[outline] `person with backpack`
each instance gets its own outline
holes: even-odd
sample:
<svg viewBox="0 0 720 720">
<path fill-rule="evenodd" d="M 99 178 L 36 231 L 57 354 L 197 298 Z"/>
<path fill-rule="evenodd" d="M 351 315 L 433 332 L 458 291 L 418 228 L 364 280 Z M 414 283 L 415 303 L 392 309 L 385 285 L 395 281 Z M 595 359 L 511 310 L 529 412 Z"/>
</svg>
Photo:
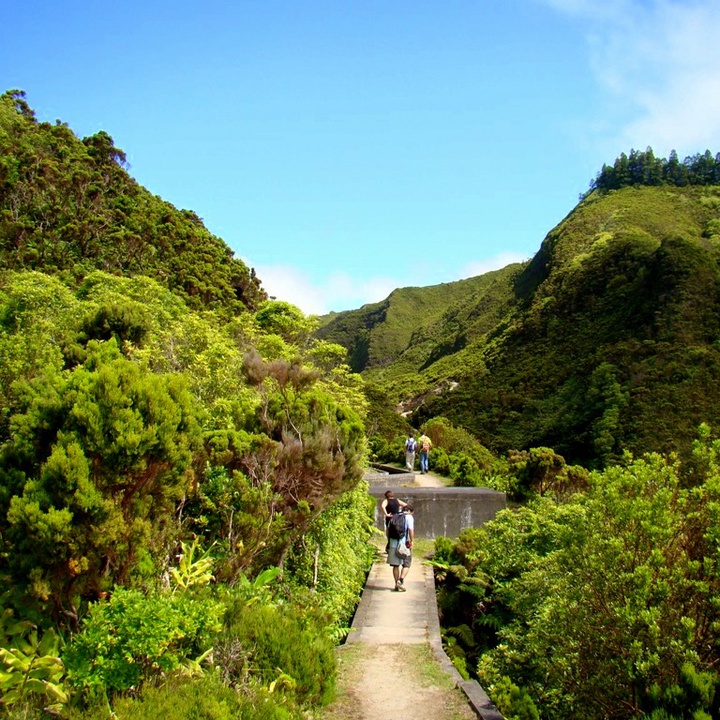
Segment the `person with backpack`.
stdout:
<svg viewBox="0 0 720 720">
<path fill-rule="evenodd" d="M 395 585 L 394 590 L 400 592 L 406 591 L 404 580 L 408 573 L 412 563 L 412 550 L 414 539 L 414 508 L 411 503 L 407 503 L 402 510 L 393 517 L 388 528 L 389 540 L 389 548 L 387 562 L 392 568 L 393 576 Z"/>
<path fill-rule="evenodd" d="M 425 474 L 429 472 L 429 454 L 432 447 L 432 442 L 427 435 L 423 434 L 419 439 L 418 444 L 420 447 L 420 464 L 421 474 Z"/>
<path fill-rule="evenodd" d="M 384 514 L 386 537 L 388 539 L 388 543 L 385 548 L 385 553 L 388 553 L 389 549 L 389 526 L 393 516 L 401 512 L 402 508 L 406 507 L 406 503 L 396 498 L 392 490 L 388 490 L 384 493 L 385 498 L 381 504 L 381 508 Z"/>
<path fill-rule="evenodd" d="M 409 471 L 414 472 L 414 467 L 416 450 L 417 444 L 415 439 L 412 433 L 405 442 L 405 458 L 406 466 Z"/>
</svg>

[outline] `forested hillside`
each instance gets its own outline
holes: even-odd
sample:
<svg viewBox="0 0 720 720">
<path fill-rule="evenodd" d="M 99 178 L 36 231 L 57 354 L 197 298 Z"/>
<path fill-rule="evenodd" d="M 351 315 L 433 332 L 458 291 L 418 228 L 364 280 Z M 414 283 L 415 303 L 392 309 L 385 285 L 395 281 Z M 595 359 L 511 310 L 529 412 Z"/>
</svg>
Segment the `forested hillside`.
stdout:
<svg viewBox="0 0 720 720">
<path fill-rule="evenodd" d="M 233 313 L 245 308 L 254 309 L 266 296 L 252 270 L 236 257 L 224 242 L 210 233 L 193 211 L 178 209 L 137 184 L 125 169 L 125 154 L 115 146 L 110 135 L 102 131 L 80 141 L 66 124 L 38 122 L 21 91 L 9 91 L 0 96 L 0 267 L 15 269 L 35 269 L 58 275 L 73 284 L 94 269 L 120 275 L 147 274 L 180 294 L 192 308 L 225 308 Z"/>
<path fill-rule="evenodd" d="M 431 331 L 421 320 L 405 331 L 409 339 L 401 353 L 376 354 L 362 369 L 375 397 L 384 398 L 399 410 L 413 410 L 407 421 L 415 427 L 438 414 L 469 430 L 485 445 L 499 452 L 541 446 L 553 447 L 570 461 L 601 467 L 618 458 L 625 449 L 635 452 L 677 450 L 686 455 L 701 421 L 717 424 L 720 414 L 720 304 L 720 186 L 708 183 L 712 174 L 691 184 L 628 185 L 614 190 L 592 188 L 572 213 L 548 234 L 532 261 L 525 268 L 509 268 L 485 279 L 481 312 L 475 296 L 437 310 Z M 334 318 L 323 329 L 323 337 L 354 347 L 338 329 L 363 314 L 365 309 Z M 687 160 L 686 178 L 699 161 L 714 162 L 708 154 Z M 382 324 L 372 329 L 369 345 L 385 331 Z M 631 154 L 639 167 L 648 156 Z"/>
<path fill-rule="evenodd" d="M 372 504 L 362 477 L 366 456 L 363 381 L 344 364 L 344 348 L 311 337 L 315 324 L 291 304 L 267 300 L 257 277 L 189 211 L 179 211 L 135 183 L 123 168 L 123 155 L 103 131 L 80 142 L 66 125 L 38 123 L 21 93 L 11 92 L 0 99 L 0 656 L 0 718 L 202 717 L 277 720 L 307 716 L 333 697 L 335 648 L 352 614 L 369 564 Z"/>
</svg>

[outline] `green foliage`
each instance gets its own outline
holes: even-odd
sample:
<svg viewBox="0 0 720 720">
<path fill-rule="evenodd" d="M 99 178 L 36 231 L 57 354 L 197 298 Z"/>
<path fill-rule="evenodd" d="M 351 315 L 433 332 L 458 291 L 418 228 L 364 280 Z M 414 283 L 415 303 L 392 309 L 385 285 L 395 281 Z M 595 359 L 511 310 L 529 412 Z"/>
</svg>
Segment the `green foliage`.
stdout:
<svg viewBox="0 0 720 720">
<path fill-rule="evenodd" d="M 129 716 L 287 718 L 326 701 L 333 692 L 333 642 L 345 632 L 368 566 L 371 502 L 360 480 L 366 456 L 364 382 L 346 366 L 344 347 L 311 337 L 317 321 L 287 303 L 267 301 L 257 279 L 190 211 L 178 211 L 138 186 L 124 171 L 125 155 L 104 131 L 80 142 L 66 126 L 38 123 L 21 92 L 0 97 L 0 481 L 0 578 L 11 587 L 15 607 L 70 634 L 64 654 L 79 705 L 62 709 L 71 716 Z M 55 631 L 31 634 L 2 645 L 3 659 L 13 665 L 1 678 L 16 715 L 40 710 L 30 691 L 61 692 L 57 647 L 46 653 Z M 222 672 L 201 679 L 202 663 L 210 663 L 223 607 L 217 597 L 232 605 L 228 627 L 217 650 Z"/>
<path fill-rule="evenodd" d="M 195 681 L 179 678 L 158 687 L 146 687 L 138 698 L 121 698 L 114 705 L 115 714 L 124 720 L 146 720 L 150 718 L 163 718 L 167 720 L 195 720 L 199 718 L 206 720 L 289 720 L 299 716 L 294 706 L 281 692 L 272 692 L 262 687 L 249 687 L 240 692 L 223 684 L 216 673 L 209 673 Z M 106 711 L 92 716 L 86 713 L 71 720 L 107 720 Z"/>
<path fill-rule="evenodd" d="M 216 659 L 228 683 L 233 684 L 247 675 L 266 686 L 279 681 L 283 683 L 285 692 L 302 706 L 318 706 L 328 703 L 333 698 L 335 677 L 335 658 L 332 639 L 323 629 L 323 614 L 310 611 L 300 611 L 293 605 L 272 606 L 238 601 L 229 607 L 225 619 L 225 638 L 217 648 Z"/>
<path fill-rule="evenodd" d="M 220 616 L 223 606 L 209 596 L 196 596 L 185 593 L 142 592 L 118 588 L 108 600 L 94 604 L 82 624 L 82 628 L 70 641 L 63 654 L 70 682 L 89 696 L 126 691 L 184 668 L 191 671 L 210 650 L 221 628 Z"/>
<path fill-rule="evenodd" d="M 588 473 L 582 467 L 574 466 L 567 466 L 564 458 L 556 453 L 549 447 L 532 448 L 528 451 L 510 451 L 508 457 L 509 473 L 513 475 L 517 481 L 513 486 L 515 489 L 513 494 L 515 498 L 526 498 L 531 493 L 536 493 L 542 495 L 550 493 L 558 497 L 586 488 L 588 480 Z"/>
<path fill-rule="evenodd" d="M 12 609 L 5 608 L 0 617 L 0 706 L 9 707 L 26 703 L 31 696 L 39 696 L 44 705 L 49 703 L 51 709 L 56 710 L 68 701 L 68 694 L 63 684 L 65 669 L 59 656 L 60 648 L 60 639 L 51 627 L 42 633 L 29 622 L 15 619 Z"/>
<path fill-rule="evenodd" d="M 607 191 L 629 186 L 648 185 L 654 186 L 666 184 L 673 186 L 698 185 L 720 185 L 720 152 L 714 158 L 708 149 L 703 155 L 687 156 L 681 164 L 674 150 L 672 151 L 669 159 L 655 157 L 651 147 L 644 151 L 631 150 L 629 156 L 623 153 L 615 161 L 612 167 L 605 165 L 591 184 L 591 190 Z"/>
<path fill-rule="evenodd" d="M 66 374 L 42 377 L 26 385 L 23 411 L 11 419 L 12 438 L 2 447 L 3 466 L 0 476 L 13 495 L 1 510 L 8 515 L 5 538 L 15 550 L 7 557 L 8 568 L 19 585 L 27 583 L 29 592 L 42 601 L 51 600 L 56 609 L 77 616 L 76 596 L 81 594 L 100 595 L 111 581 L 124 582 L 134 568 L 141 571 L 143 559 L 163 552 L 162 533 L 174 514 L 175 504 L 187 490 L 193 450 L 198 445 L 199 433 L 193 402 L 180 377 L 143 374 L 138 366 L 120 356 L 114 341 L 101 345 L 92 341 L 87 362 Z"/>
<path fill-rule="evenodd" d="M 495 705 L 503 715 L 506 720 L 539 720 L 540 717 L 537 709 L 530 696 L 524 691 L 507 678 L 503 677 L 493 686 L 493 696 Z"/>
<path fill-rule="evenodd" d="M 348 626 L 365 582 L 367 572 L 372 562 L 372 547 L 368 541 L 373 533 L 373 515 L 375 502 L 368 492 L 367 484 L 362 482 L 353 490 L 343 494 L 312 523 L 300 542 L 293 546 L 286 559 L 286 567 L 296 583 L 312 589 L 317 595 L 321 606 L 328 615 L 334 627 L 341 628 Z"/>
<path fill-rule="evenodd" d="M 537 498 L 524 507 L 503 512 L 480 530 L 464 531 L 455 543 L 439 539 L 434 560 L 443 626 L 453 628 L 466 625 L 474 629 L 474 645 L 464 650 L 469 660 L 476 656 L 479 679 L 498 704 L 524 718 L 514 703 L 537 708 L 542 718 L 592 719 L 646 714 L 653 717 L 715 717 L 718 711 L 717 685 L 718 609 L 713 599 L 720 590 L 720 567 L 717 562 L 720 473 L 718 442 L 705 427 L 696 445 L 691 488 L 682 465 L 653 454 L 591 475 L 587 492 L 573 494 L 571 502 L 559 503 L 547 497 Z"/>
<path fill-rule="evenodd" d="M 318 324 L 314 319 L 307 317 L 295 306 L 287 302 L 268 300 L 262 303 L 255 314 L 255 319 L 258 325 L 264 332 L 281 336 L 284 341 L 298 345 L 304 344 Z"/>
<path fill-rule="evenodd" d="M 123 276 L 150 275 L 180 295 L 194 308 L 218 308 L 226 314 L 256 308 L 266 297 L 254 272 L 235 256 L 223 241 L 209 233 L 195 213 L 179 210 L 138 185 L 125 171 L 125 154 L 115 146 L 111 137 L 104 131 L 80 141 L 65 124 L 38 123 L 20 92 L 13 91 L 0 95 L 0 267 L 16 269 L 35 269 L 60 276 L 73 285 L 95 269 L 104 269 Z M 106 321 L 97 319 L 101 328 Z"/>
<path fill-rule="evenodd" d="M 551 447 L 570 464 L 602 469 L 618 462 L 624 452 L 679 452 L 687 461 L 697 425 L 720 422 L 720 352 L 716 340 L 720 332 L 720 278 L 715 227 L 720 218 L 720 187 L 689 183 L 683 186 L 642 184 L 605 193 L 592 192 L 548 235 L 529 264 L 472 279 L 478 293 L 441 298 L 440 287 L 414 289 L 413 300 L 432 307 L 432 322 L 407 312 L 401 335 L 390 311 L 405 298 L 399 290 L 381 304 L 329 318 L 318 333 L 349 348 L 350 358 L 361 344 L 367 351 L 361 363 L 375 428 L 369 429 L 386 440 L 440 417 L 465 430 L 496 455 L 536 447 Z M 396 337 L 396 344 L 386 348 L 381 341 L 386 335 Z"/>
<path fill-rule="evenodd" d="M 389 362 L 395 363 L 402 376 L 402 388 L 409 391 L 426 385 L 415 369 L 431 364 L 446 355 L 460 350 L 468 339 L 484 333 L 502 316 L 506 302 L 511 296 L 510 283 L 518 265 L 475 278 L 423 288 L 414 287 L 397 289 L 382 303 L 368 304 L 357 310 L 339 313 L 320 320 L 321 325 L 316 335 L 348 348 L 350 366 L 357 372 L 374 369 L 382 376 Z"/>
<path fill-rule="evenodd" d="M 181 541 L 181 552 L 178 558 L 178 566 L 170 569 L 170 575 L 174 587 L 183 590 L 187 590 L 191 587 L 207 585 L 213 578 L 212 572 L 213 560 L 208 549 L 196 560 L 194 555 L 198 549 L 197 537 L 190 546 Z"/>
</svg>

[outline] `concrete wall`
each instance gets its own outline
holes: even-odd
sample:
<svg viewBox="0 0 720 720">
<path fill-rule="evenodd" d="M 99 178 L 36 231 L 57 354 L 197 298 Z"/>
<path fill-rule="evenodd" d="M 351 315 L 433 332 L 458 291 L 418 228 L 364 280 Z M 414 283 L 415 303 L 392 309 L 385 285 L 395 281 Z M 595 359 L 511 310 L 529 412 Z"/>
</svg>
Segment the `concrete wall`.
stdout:
<svg viewBox="0 0 720 720">
<path fill-rule="evenodd" d="M 483 488 L 448 488 L 404 487 L 397 485 L 371 485 L 369 492 L 376 498 L 375 525 L 384 531 L 384 519 L 380 506 L 386 490 L 391 489 L 397 498 L 414 505 L 415 527 L 416 537 L 424 539 L 433 539 L 439 536 L 456 538 L 463 529 L 470 527 L 480 527 L 486 522 L 494 518 L 497 512 L 506 507 L 506 497 L 505 493 Z M 386 479 L 394 481 L 394 476 Z"/>
</svg>

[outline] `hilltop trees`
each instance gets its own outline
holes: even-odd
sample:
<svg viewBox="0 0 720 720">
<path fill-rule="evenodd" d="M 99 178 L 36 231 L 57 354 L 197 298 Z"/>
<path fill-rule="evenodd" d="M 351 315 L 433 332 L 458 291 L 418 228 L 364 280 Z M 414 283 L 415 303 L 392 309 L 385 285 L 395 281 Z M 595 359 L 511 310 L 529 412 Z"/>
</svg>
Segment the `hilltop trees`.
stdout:
<svg viewBox="0 0 720 720">
<path fill-rule="evenodd" d="M 591 184 L 590 189 L 603 191 L 616 190 L 624 187 L 646 185 L 650 186 L 669 185 L 681 187 L 688 185 L 720 185 L 720 152 L 714 156 L 707 149 L 705 153 L 686 157 L 683 162 L 679 161 L 677 154 L 673 149 L 668 159 L 655 157 L 652 148 L 648 147 L 645 151 L 631 150 L 629 156 L 623 153 L 616 159 L 612 166 L 604 165 Z"/>
</svg>

